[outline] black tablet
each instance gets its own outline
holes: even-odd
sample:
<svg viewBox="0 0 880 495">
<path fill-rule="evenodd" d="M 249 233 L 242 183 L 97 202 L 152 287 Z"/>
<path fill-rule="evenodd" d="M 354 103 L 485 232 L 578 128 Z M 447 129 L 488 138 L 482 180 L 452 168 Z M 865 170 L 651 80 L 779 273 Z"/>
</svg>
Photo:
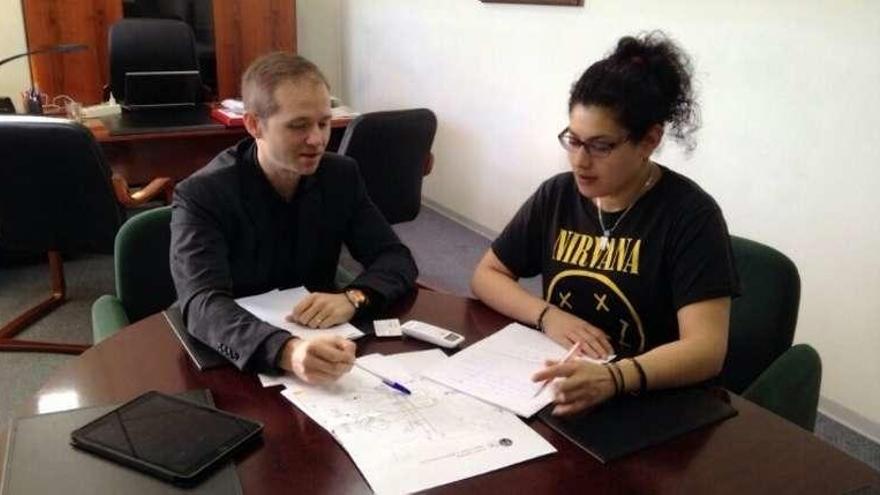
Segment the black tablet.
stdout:
<svg viewBox="0 0 880 495">
<path fill-rule="evenodd" d="M 251 439 L 258 437 L 263 425 L 259 423 L 206 406 L 153 391 L 144 394 L 72 432 L 71 445 L 172 482 L 186 484 L 196 482 L 201 475 Z"/>
</svg>

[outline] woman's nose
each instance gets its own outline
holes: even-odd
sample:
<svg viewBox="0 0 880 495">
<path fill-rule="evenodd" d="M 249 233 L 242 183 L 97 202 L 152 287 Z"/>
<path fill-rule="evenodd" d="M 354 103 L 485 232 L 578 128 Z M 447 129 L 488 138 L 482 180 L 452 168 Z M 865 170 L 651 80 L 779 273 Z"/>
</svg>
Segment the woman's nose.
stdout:
<svg viewBox="0 0 880 495">
<path fill-rule="evenodd" d="M 569 160 L 573 168 L 578 169 L 589 169 L 592 165 L 592 158 L 586 150 L 584 146 L 580 146 L 574 151 L 569 153 Z"/>
</svg>

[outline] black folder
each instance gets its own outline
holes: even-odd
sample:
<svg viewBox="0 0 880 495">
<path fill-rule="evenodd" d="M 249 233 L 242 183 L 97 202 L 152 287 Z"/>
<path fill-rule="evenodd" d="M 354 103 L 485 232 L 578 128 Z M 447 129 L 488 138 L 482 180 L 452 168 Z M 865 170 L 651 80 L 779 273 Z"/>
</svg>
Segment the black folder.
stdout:
<svg viewBox="0 0 880 495">
<path fill-rule="evenodd" d="M 86 408 L 13 419 L 9 429 L 3 480 L 0 494 L 5 495 L 57 493 L 68 495 L 108 493 L 122 493 L 134 495 L 157 494 L 241 494 L 242 490 L 234 465 L 230 462 L 213 473 L 194 487 L 182 488 L 137 471 L 75 448 L 70 443 L 70 432 L 115 409 L 116 405 Z M 178 395 L 194 402 L 213 405 L 209 390 L 195 390 Z"/>
<path fill-rule="evenodd" d="M 600 405 L 594 410 L 572 417 L 557 417 L 552 415 L 552 404 L 539 413 L 539 419 L 603 463 L 607 462 L 648 447 L 655 446 L 695 429 L 735 416 L 737 412 L 725 399 L 723 390 L 696 387 L 654 391 L 635 396 L 625 395 Z"/>
<path fill-rule="evenodd" d="M 163 312 L 163 315 L 192 361 L 200 371 L 207 369 L 230 364 L 228 360 L 209 346 L 201 342 L 187 332 L 180 308 L 176 303 Z"/>
</svg>

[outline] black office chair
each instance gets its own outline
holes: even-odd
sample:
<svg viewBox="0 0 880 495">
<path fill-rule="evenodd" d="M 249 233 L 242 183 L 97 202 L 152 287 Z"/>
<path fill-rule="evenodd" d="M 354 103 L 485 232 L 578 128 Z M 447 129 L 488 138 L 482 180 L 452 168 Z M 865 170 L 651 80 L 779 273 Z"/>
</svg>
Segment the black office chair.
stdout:
<svg viewBox="0 0 880 495">
<path fill-rule="evenodd" d="M 354 158 L 358 163 L 370 197 L 391 224 L 413 220 L 418 214 L 421 204 L 422 176 L 429 174 L 433 163 L 431 149 L 437 126 L 437 119 L 433 112 L 427 109 L 413 109 L 411 110 L 389 111 L 363 114 L 355 118 L 348 126 L 340 144 L 338 153 Z"/>
<path fill-rule="evenodd" d="M 99 147 L 90 131 L 82 125 L 67 120 L 41 117 L 0 116 L 0 202 L 0 248 L 14 253 L 48 253 L 51 282 L 51 295 L 0 326 L 0 350 L 37 351 L 71 353 L 81 353 L 87 346 L 18 340 L 13 338 L 29 325 L 65 301 L 66 291 L 61 252 L 112 252 L 114 237 L 124 218 L 122 203 L 116 199 L 110 170 Z M 173 186 L 168 178 L 144 188 L 154 195 L 165 192 L 167 196 Z M 135 199 L 128 195 L 127 200 L 144 203 L 153 197 L 140 193 Z"/>
<path fill-rule="evenodd" d="M 109 31 L 109 53 L 110 79 L 109 90 L 120 104 L 125 101 L 126 72 L 199 70 L 195 38 L 191 28 L 183 21 L 171 19 L 133 18 L 120 20 L 112 25 Z"/>
<path fill-rule="evenodd" d="M 811 431 L 814 427 L 821 380 L 821 361 L 815 350 L 807 344 L 792 345 L 798 315 L 800 292 L 800 279 L 796 266 L 787 256 L 770 247 L 735 235 L 732 239 L 733 254 L 742 285 L 742 295 L 733 300 L 731 310 L 728 351 L 720 379 L 723 386 Z"/>
</svg>

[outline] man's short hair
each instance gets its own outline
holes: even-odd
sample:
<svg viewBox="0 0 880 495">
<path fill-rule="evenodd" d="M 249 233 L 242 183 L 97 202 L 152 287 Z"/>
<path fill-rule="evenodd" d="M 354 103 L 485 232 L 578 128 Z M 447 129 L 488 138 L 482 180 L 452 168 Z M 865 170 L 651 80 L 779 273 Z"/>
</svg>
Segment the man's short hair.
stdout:
<svg viewBox="0 0 880 495">
<path fill-rule="evenodd" d="M 288 52 L 279 51 L 264 55 L 255 60 L 247 69 L 242 77 L 242 96 L 245 109 L 262 119 L 269 118 L 278 111 L 278 105 L 274 97 L 274 91 L 282 83 L 286 81 L 299 81 L 305 79 L 311 80 L 318 84 L 324 84 L 329 90 L 330 86 L 318 67 L 312 62 L 301 56 Z"/>
</svg>

